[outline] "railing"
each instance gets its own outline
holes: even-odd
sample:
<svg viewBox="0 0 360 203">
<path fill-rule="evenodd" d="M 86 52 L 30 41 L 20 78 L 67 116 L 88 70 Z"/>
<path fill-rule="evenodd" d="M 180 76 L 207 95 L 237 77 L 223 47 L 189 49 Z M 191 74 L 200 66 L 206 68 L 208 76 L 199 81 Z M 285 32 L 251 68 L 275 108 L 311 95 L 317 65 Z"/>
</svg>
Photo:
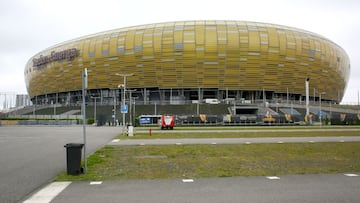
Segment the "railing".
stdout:
<svg viewBox="0 0 360 203">
<path fill-rule="evenodd" d="M 27 119 L 51 119 L 55 120 L 66 119 L 82 119 L 82 115 L 9 115 L 8 118 L 12 118 Z"/>
</svg>

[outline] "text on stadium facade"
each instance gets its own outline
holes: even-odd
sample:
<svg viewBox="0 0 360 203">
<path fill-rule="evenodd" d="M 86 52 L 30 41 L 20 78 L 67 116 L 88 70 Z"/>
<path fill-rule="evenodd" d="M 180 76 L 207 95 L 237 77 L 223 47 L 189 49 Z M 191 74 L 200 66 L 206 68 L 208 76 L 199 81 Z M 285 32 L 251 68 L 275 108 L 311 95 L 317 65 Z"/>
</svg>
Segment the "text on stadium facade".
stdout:
<svg viewBox="0 0 360 203">
<path fill-rule="evenodd" d="M 71 48 L 73 49 L 68 49 L 63 51 L 59 51 L 59 52 L 52 51 L 50 55 L 44 56 L 40 55 L 40 57 L 38 58 L 34 58 L 33 61 L 33 67 L 38 67 L 46 64 L 52 62 L 57 61 L 59 62 L 63 60 L 67 60 L 69 61 L 76 57 L 78 54 L 78 50 L 75 48 Z"/>
</svg>

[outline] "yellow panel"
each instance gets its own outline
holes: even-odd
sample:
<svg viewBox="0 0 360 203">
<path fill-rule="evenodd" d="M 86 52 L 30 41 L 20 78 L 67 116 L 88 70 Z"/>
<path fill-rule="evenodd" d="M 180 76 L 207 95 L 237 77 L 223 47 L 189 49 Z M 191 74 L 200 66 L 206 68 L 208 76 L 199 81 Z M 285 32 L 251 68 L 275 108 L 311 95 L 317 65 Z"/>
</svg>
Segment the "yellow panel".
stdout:
<svg viewBox="0 0 360 203">
<path fill-rule="evenodd" d="M 201 44 L 201 45 L 205 44 L 205 26 L 196 26 L 196 44 Z"/>
<path fill-rule="evenodd" d="M 134 50 L 134 39 L 135 31 L 129 31 L 127 35 L 126 34 L 125 48 L 127 51 L 130 50 Z"/>
<path fill-rule="evenodd" d="M 175 31 L 174 34 L 174 43 L 182 43 L 183 41 L 183 30 L 178 30 L 180 31 Z"/>
</svg>

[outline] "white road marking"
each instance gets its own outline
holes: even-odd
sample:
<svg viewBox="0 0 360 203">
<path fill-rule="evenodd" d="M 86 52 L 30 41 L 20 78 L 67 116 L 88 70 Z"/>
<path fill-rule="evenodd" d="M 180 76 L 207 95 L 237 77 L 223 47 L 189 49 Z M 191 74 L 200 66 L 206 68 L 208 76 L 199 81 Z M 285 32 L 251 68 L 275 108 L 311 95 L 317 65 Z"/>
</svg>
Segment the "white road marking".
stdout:
<svg viewBox="0 0 360 203">
<path fill-rule="evenodd" d="M 339 142 L 346 142 L 344 140 L 340 140 Z"/>
<path fill-rule="evenodd" d="M 309 141 L 309 143 L 314 143 L 314 141 Z"/>
<path fill-rule="evenodd" d="M 115 139 L 111 141 L 114 143 L 119 142 L 121 140 L 119 139 Z"/>
<path fill-rule="evenodd" d="M 267 176 L 266 178 L 270 180 L 276 180 L 280 179 L 280 177 L 274 176 Z"/>
<path fill-rule="evenodd" d="M 279 144 L 285 143 L 282 141 L 278 141 Z"/>
<path fill-rule="evenodd" d="M 182 143 L 175 143 L 175 145 L 182 145 Z"/>
<path fill-rule="evenodd" d="M 214 142 L 210 144 L 215 145 L 218 143 Z"/>
<path fill-rule="evenodd" d="M 251 142 L 245 142 L 245 144 L 251 144 Z"/>
<path fill-rule="evenodd" d="M 90 185 L 100 185 L 104 182 L 100 181 L 94 181 L 90 182 Z"/>
<path fill-rule="evenodd" d="M 185 183 L 191 183 L 195 181 L 192 179 L 182 179 L 182 182 Z"/>
<path fill-rule="evenodd" d="M 141 143 L 138 145 L 143 146 L 145 145 L 145 143 Z"/>
<path fill-rule="evenodd" d="M 52 183 L 51 183 L 44 188 L 39 191 L 33 195 L 28 199 L 23 202 L 24 203 L 48 203 L 50 202 L 67 187 L 72 183 L 70 182 L 54 182 Z"/>
<path fill-rule="evenodd" d="M 351 177 L 356 177 L 360 175 L 355 174 L 343 174 L 346 176 Z"/>
</svg>

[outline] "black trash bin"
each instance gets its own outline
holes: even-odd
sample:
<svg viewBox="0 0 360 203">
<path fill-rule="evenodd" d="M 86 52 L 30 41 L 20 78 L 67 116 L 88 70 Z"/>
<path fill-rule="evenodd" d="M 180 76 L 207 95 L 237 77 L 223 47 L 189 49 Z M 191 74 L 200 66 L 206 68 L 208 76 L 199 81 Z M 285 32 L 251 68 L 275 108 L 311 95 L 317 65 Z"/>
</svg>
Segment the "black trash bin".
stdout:
<svg viewBox="0 0 360 203">
<path fill-rule="evenodd" d="M 81 173 L 83 173 L 83 169 L 81 166 L 81 160 L 82 148 L 84 144 L 76 143 L 69 143 L 64 146 L 66 148 L 67 154 L 67 174 L 70 175 L 78 175 Z"/>
</svg>

